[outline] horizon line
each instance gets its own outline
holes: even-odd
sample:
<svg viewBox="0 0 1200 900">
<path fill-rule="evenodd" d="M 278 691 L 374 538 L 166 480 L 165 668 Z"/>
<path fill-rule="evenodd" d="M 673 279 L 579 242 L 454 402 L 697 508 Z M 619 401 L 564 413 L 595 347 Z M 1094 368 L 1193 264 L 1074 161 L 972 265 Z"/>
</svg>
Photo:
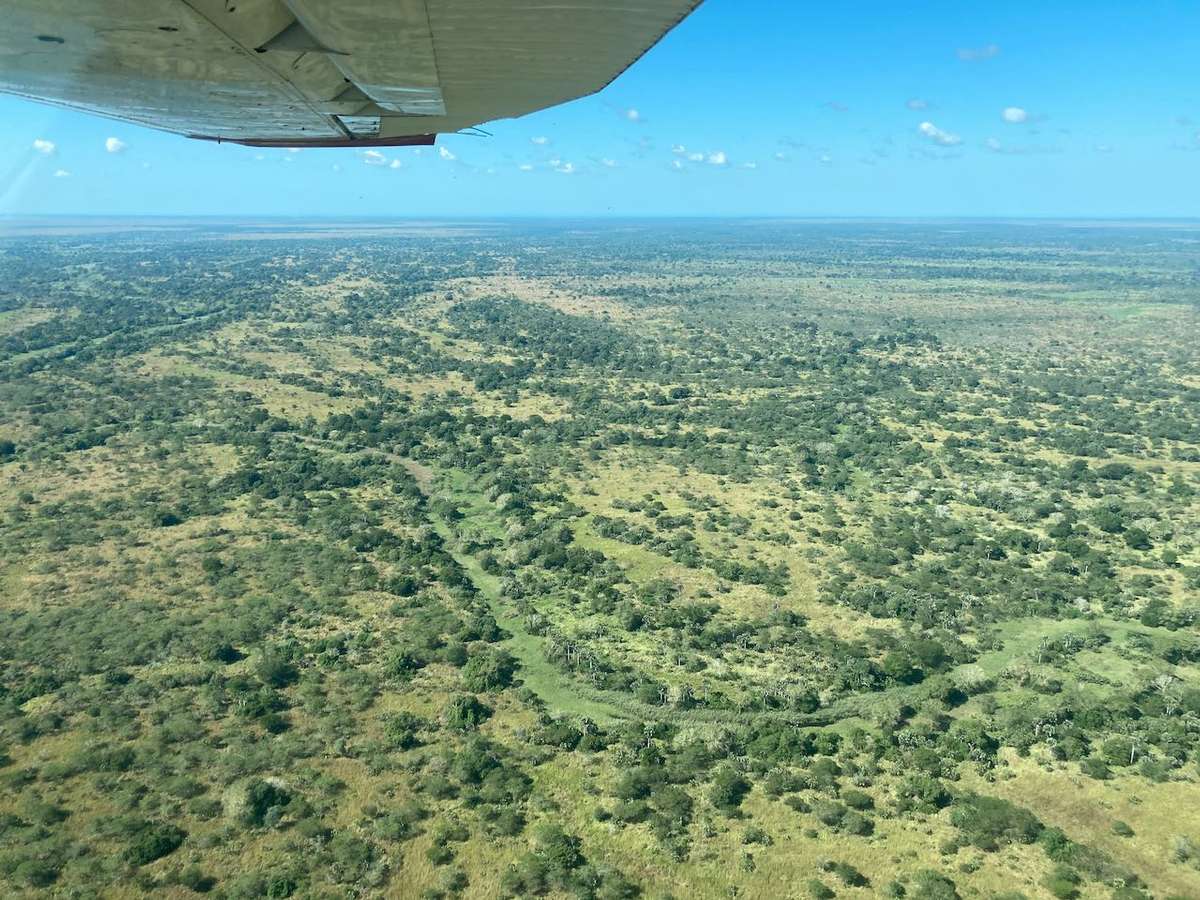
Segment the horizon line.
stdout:
<svg viewBox="0 0 1200 900">
<path fill-rule="evenodd" d="M 598 214 L 499 214 L 477 215 L 419 214 L 405 215 L 307 214 L 235 213 L 0 213 L 0 222 L 62 220 L 71 220 L 213 222 L 343 222 L 347 221 L 412 223 L 417 222 L 588 221 L 697 221 L 838 222 L 952 222 L 985 223 L 1035 222 L 1044 223 L 1068 222 L 1091 223 L 1119 222 L 1138 223 L 1200 223 L 1200 216 L 1124 215 L 963 215 L 941 214 L 860 215 L 814 214 L 808 215 L 759 213 L 696 215 L 667 213 Z"/>
</svg>

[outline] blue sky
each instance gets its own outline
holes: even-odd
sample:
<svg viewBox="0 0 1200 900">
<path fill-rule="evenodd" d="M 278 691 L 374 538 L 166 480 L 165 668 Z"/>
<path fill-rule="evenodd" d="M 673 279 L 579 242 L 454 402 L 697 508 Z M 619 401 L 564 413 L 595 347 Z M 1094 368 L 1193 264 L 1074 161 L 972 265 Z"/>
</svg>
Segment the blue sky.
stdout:
<svg viewBox="0 0 1200 900">
<path fill-rule="evenodd" d="M 383 149 L 380 157 L 347 150 L 268 151 L 198 142 L 6 97 L 0 98 L 0 214 L 69 213 L 101 214 L 419 216 L 593 215 L 976 216 L 1200 216 L 1200 4 L 1180 2 L 947 2 L 820 4 L 773 0 L 710 0 L 602 94 L 516 120 L 487 125 L 494 137 L 445 136 L 434 149 Z"/>
</svg>

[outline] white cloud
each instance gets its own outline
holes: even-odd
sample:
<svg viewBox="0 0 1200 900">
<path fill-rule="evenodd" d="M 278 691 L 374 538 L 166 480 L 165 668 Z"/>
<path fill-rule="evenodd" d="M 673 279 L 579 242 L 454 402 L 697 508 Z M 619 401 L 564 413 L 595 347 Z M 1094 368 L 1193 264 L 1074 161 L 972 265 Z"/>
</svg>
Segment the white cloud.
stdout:
<svg viewBox="0 0 1200 900">
<path fill-rule="evenodd" d="M 255 161 L 263 161 L 266 159 L 265 154 L 257 154 L 253 157 Z"/>
<path fill-rule="evenodd" d="M 781 162 L 785 162 L 790 159 L 789 155 L 783 151 L 777 151 L 774 155 L 774 159 Z"/>
<path fill-rule="evenodd" d="M 1024 109 L 1019 107 L 1011 106 L 1003 109 L 1001 115 L 1005 122 L 1013 124 L 1020 124 L 1029 120 L 1029 113 Z"/>
<path fill-rule="evenodd" d="M 718 166 L 724 166 L 728 164 L 728 159 L 726 153 L 723 151 L 716 151 L 709 154 L 706 161 L 711 165 Z"/>
<path fill-rule="evenodd" d="M 127 147 L 127 143 L 116 137 L 108 137 L 105 141 L 105 147 L 107 153 L 116 154 L 123 152 Z"/>
<path fill-rule="evenodd" d="M 403 167 L 401 160 L 397 159 L 393 159 L 389 164 L 389 168 L 395 170 L 399 169 Z"/>
<path fill-rule="evenodd" d="M 616 160 L 609 158 L 603 158 L 599 161 L 601 165 L 606 168 L 617 168 L 618 164 Z"/>
<path fill-rule="evenodd" d="M 552 164 L 555 171 L 561 174 L 571 175 L 575 173 L 576 169 L 575 165 L 569 161 L 556 161 Z"/>
<path fill-rule="evenodd" d="M 56 144 L 52 141 L 46 139 L 38 138 L 33 141 L 32 146 L 33 150 L 45 156 L 53 155 L 56 151 Z"/>
<path fill-rule="evenodd" d="M 543 136 L 535 136 L 530 139 L 532 144 L 540 146 L 544 146 L 550 143 L 549 137 Z"/>
<path fill-rule="evenodd" d="M 939 128 L 929 121 L 924 121 L 918 127 L 919 132 L 934 142 L 942 146 L 953 146 L 961 143 L 961 137 L 955 134 L 947 132 Z"/>
<path fill-rule="evenodd" d="M 822 154 L 817 161 L 823 165 L 830 165 L 833 161 L 832 157 L 827 154 Z"/>
<path fill-rule="evenodd" d="M 368 165 L 377 166 L 384 166 L 388 164 L 386 156 L 377 150 L 369 149 L 362 152 L 362 160 Z"/>
<path fill-rule="evenodd" d="M 530 172 L 534 170 L 534 165 L 527 163 L 523 163 L 518 165 L 518 170 L 524 172 Z"/>
<path fill-rule="evenodd" d="M 692 152 L 687 155 L 687 160 L 694 162 L 703 162 L 705 157 L 704 153 L 696 152 Z"/>
<path fill-rule="evenodd" d="M 970 62 L 978 61 L 993 58 L 999 55 L 1001 51 L 999 46 L 995 44 L 990 44 L 975 48 L 961 48 L 957 50 L 957 55 L 960 60 Z"/>
<path fill-rule="evenodd" d="M 1097 143 L 1094 148 L 1096 152 L 1103 153 L 1112 153 L 1114 148 L 1110 145 L 1105 143 Z M 1200 143 L 1200 133 L 1197 136 L 1197 142 Z"/>
<path fill-rule="evenodd" d="M 920 98 L 912 98 L 906 101 L 906 106 L 909 110 L 918 111 L 928 108 L 929 103 L 925 100 Z"/>
<path fill-rule="evenodd" d="M 684 169 L 684 165 L 679 159 L 671 160 L 670 165 L 671 169 L 675 171 L 681 171 Z"/>
<path fill-rule="evenodd" d="M 67 170 L 59 168 L 53 173 L 55 178 L 63 178 L 70 177 L 71 173 Z"/>
<path fill-rule="evenodd" d="M 1007 155 L 1019 155 L 1052 154 L 1060 152 L 1060 149 L 1052 145 L 1033 145 L 1015 146 L 1006 144 L 994 137 L 989 137 L 984 142 L 984 146 L 991 152 Z"/>
<path fill-rule="evenodd" d="M 642 117 L 638 109 L 634 108 L 630 108 L 624 111 L 625 118 L 631 122 L 638 123 L 642 121 Z"/>
<path fill-rule="evenodd" d="M 750 161 L 752 162 L 746 162 L 741 164 L 741 168 L 749 170 L 754 170 L 758 167 L 756 162 Z"/>
<path fill-rule="evenodd" d="M 448 161 L 453 161 L 457 160 L 456 155 L 447 148 L 443 146 L 438 147 L 438 152 L 441 159 Z"/>
<path fill-rule="evenodd" d="M 676 155 L 681 156 L 685 155 L 687 153 L 687 149 L 684 145 L 680 144 L 676 144 L 671 147 L 671 152 Z"/>
</svg>

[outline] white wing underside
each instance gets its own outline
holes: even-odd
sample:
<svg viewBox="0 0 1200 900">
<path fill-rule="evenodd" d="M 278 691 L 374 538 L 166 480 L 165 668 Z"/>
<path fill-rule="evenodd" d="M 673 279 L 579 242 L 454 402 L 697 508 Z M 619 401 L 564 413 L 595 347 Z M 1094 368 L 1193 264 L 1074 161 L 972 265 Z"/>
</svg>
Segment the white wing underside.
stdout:
<svg viewBox="0 0 1200 900">
<path fill-rule="evenodd" d="M 699 4 L 700 0 L 235 0 L 0 0 L 0 91 L 191 136 L 270 145 L 432 143 L 432 136 L 549 107 L 599 90 L 627 68 Z"/>
</svg>

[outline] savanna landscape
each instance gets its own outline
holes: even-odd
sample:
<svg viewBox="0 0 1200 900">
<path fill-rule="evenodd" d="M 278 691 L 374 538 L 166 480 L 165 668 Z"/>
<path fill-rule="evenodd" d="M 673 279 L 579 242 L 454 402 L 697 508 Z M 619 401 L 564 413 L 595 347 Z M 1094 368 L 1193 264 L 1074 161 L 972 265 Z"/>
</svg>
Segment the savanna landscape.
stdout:
<svg viewBox="0 0 1200 900">
<path fill-rule="evenodd" d="M 1176 898 L 1200 898 L 1200 228 L 1183 223 L 693 221 L 179 222 L 13 226 L 0 237 L 0 887 L 3 897 L 620 898 Z"/>
</svg>

